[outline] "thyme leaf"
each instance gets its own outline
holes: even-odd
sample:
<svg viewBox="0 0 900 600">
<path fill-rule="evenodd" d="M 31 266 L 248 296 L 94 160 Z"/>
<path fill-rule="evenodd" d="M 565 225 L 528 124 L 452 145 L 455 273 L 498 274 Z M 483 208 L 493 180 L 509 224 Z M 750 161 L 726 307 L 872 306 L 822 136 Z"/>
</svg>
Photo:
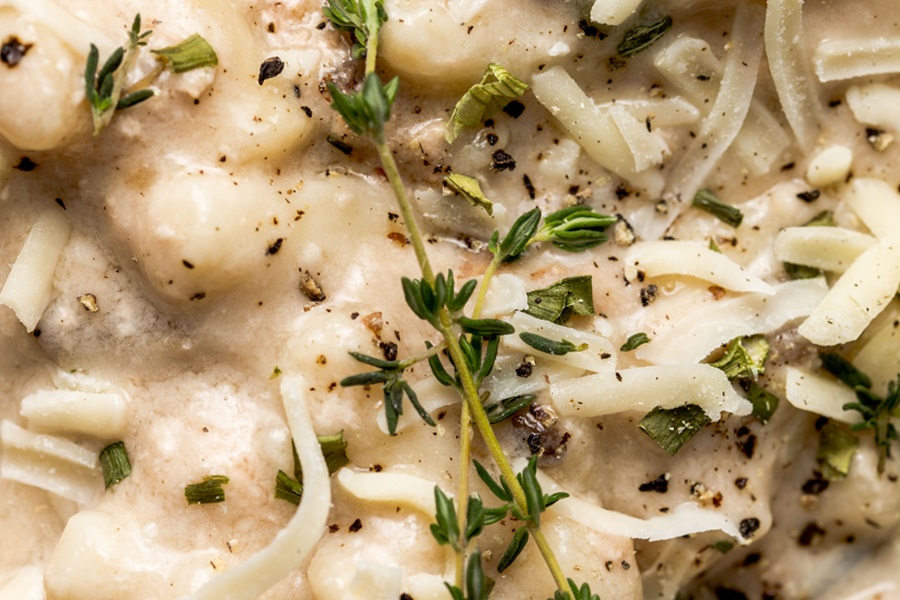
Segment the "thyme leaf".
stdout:
<svg viewBox="0 0 900 600">
<path fill-rule="evenodd" d="M 399 88 L 399 78 L 396 77 L 386 84 L 382 84 L 378 75 L 373 72 L 366 77 L 359 92 L 352 94 L 346 94 L 339 90 L 333 83 L 329 82 L 327 86 L 332 98 L 332 108 L 340 114 L 350 130 L 359 135 L 369 136 L 376 144 L 385 144 L 385 125 L 390 118 L 391 109 Z"/>
<path fill-rule="evenodd" d="M 527 292 L 528 308 L 523 312 L 537 318 L 559 324 L 564 324 L 572 315 L 589 316 L 594 316 L 592 276 L 586 275 L 566 278 L 545 288 Z"/>
<path fill-rule="evenodd" d="M 607 241 L 608 237 L 605 233 L 606 229 L 617 222 L 617 217 L 599 214 L 589 208 L 578 205 L 559 210 L 546 216 L 542 227 L 529 242 L 529 244 L 548 241 L 560 249 L 571 252 L 580 252 L 596 246 Z"/>
<path fill-rule="evenodd" d="M 651 341 L 645 332 L 640 332 L 630 336 L 620 348 L 620 351 L 625 352 L 632 351 L 642 345 L 650 342 Z"/>
<path fill-rule="evenodd" d="M 622 41 L 617 47 L 618 54 L 623 58 L 630 58 L 646 50 L 653 44 L 666 34 L 672 28 L 673 22 L 672 17 L 666 16 L 659 21 L 646 25 L 638 25 L 627 31 Z"/>
<path fill-rule="evenodd" d="M 473 85 L 456 104 L 449 120 L 445 137 L 448 143 L 452 143 L 465 128 L 474 127 L 495 114 L 504 107 L 512 100 L 521 96 L 528 88 L 527 84 L 511 74 L 502 66 L 489 63 L 480 83 Z"/>
<path fill-rule="evenodd" d="M 453 173 L 444 178 L 444 182 L 448 188 L 462 196 L 474 207 L 481 207 L 489 215 L 493 214 L 493 202 L 485 196 L 477 179 L 465 175 Z"/>
<path fill-rule="evenodd" d="M 370 36 L 377 36 L 381 26 L 388 18 L 381 0 L 328 0 L 328 4 L 322 8 L 324 14 L 338 30 L 350 32 L 354 41 L 351 50 L 351 55 L 355 60 L 366 56 L 366 49 Z"/>
<path fill-rule="evenodd" d="M 669 454 L 673 455 L 698 432 L 711 421 L 702 408 L 694 404 L 689 404 L 671 409 L 656 407 L 643 417 L 638 426 L 644 432 Z"/>
<path fill-rule="evenodd" d="M 588 349 L 588 344 L 584 343 L 577 346 L 571 342 L 565 339 L 557 341 L 529 332 L 524 332 L 519 334 L 520 339 L 529 346 L 541 352 L 557 356 L 561 356 L 569 353 L 582 351 Z"/>
</svg>

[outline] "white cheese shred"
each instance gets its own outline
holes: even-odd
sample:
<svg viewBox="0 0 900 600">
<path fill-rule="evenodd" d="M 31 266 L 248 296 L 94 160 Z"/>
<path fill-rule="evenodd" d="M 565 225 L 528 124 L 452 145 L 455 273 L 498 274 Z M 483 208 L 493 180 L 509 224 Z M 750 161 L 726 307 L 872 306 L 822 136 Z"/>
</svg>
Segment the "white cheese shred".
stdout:
<svg viewBox="0 0 900 600">
<path fill-rule="evenodd" d="M 831 346 L 856 340 L 869 324 L 888 304 L 896 294 L 900 283 L 900 237 L 886 239 L 866 250 L 835 283 L 825 297 L 812 313 L 797 329 L 800 334 L 813 343 L 824 346 Z"/>
<path fill-rule="evenodd" d="M 774 293 L 774 287 L 748 272 L 721 252 L 717 252 L 700 242 L 684 240 L 638 242 L 629 249 L 629 261 L 648 276 L 653 277 L 665 275 L 688 275 L 718 285 L 726 289 L 741 292 Z"/>
<path fill-rule="evenodd" d="M 659 331 L 651 342 L 638 348 L 636 352 L 637 358 L 656 364 L 667 364 L 679 362 L 699 362 L 717 348 L 737 337 L 773 332 L 798 319 L 809 316 L 827 294 L 828 288 L 823 277 L 786 282 L 776 285 L 774 295 L 758 293 L 747 294 L 740 297 L 699 304 L 692 312 L 682 315 L 676 321 L 665 321 L 666 329 Z"/>
<path fill-rule="evenodd" d="M 897 235 L 897 228 L 900 223 L 900 193 L 893 187 L 883 180 L 870 178 L 860 178 L 854 180 L 847 189 L 844 200 L 870 231 L 878 238 L 886 238 Z"/>
<path fill-rule="evenodd" d="M 822 109 L 803 39 L 802 0 L 769 0 L 766 5 L 766 15 L 764 32 L 766 53 L 775 88 L 786 118 L 800 144 L 806 148 L 813 148 L 820 132 Z"/>
<path fill-rule="evenodd" d="M 896 110 L 900 97 L 900 89 L 883 83 L 871 83 L 850 86 L 845 93 L 847 103 L 855 119 L 861 123 L 875 127 L 889 130 L 895 133 L 900 132 L 900 113 Z"/>
<path fill-rule="evenodd" d="M 750 3 L 739 3 L 735 18 L 731 40 L 734 44 L 725 62 L 723 77 L 713 106 L 704 120 L 699 132 L 674 164 L 665 196 L 671 203 L 689 203 L 725 152 L 729 148 L 743 126 L 749 110 L 757 80 L 763 47 L 757 32 L 762 28 L 763 18 L 762 8 Z M 668 224 L 672 222 L 679 212 L 670 205 Z"/>
<path fill-rule="evenodd" d="M 0 437 L 2 441 L 2 460 L 0 464 L 0 477 L 42 489 L 77 503 L 82 506 L 91 503 L 102 489 L 102 480 L 98 466 L 97 454 L 70 441 L 52 436 L 28 431 L 5 419 L 0 426 Z"/>
<path fill-rule="evenodd" d="M 19 414 L 27 418 L 31 427 L 51 431 L 81 433 L 104 439 L 118 438 L 126 430 L 127 416 L 127 405 L 124 395 L 116 393 L 102 393 L 67 390 L 41 390 L 23 398 Z"/>
<path fill-rule="evenodd" d="M 879 75 L 900 73 L 900 37 L 875 37 L 873 38 L 858 38 L 826 39 L 816 47 L 813 59 L 816 73 L 820 81 L 827 82 Z"/>
<path fill-rule="evenodd" d="M 866 234 L 838 227 L 788 227 L 779 232 L 775 240 L 774 249 L 776 258 L 781 261 L 808 266 L 835 272 L 843 272 L 866 250 L 876 243 L 875 238 Z"/>
<path fill-rule="evenodd" d="M 305 396 L 308 386 L 303 378 L 298 376 L 290 376 L 285 378 L 281 386 L 281 392 L 288 423 L 303 472 L 303 494 L 299 507 L 284 529 L 279 532 L 270 544 L 239 565 L 213 578 L 190 596 L 190 600 L 253 600 L 277 583 L 303 562 L 324 533 L 331 501 L 331 494 L 328 470 L 310 418 Z"/>
<path fill-rule="evenodd" d="M 32 227 L 0 293 L 0 303 L 12 309 L 29 333 L 33 331 L 50 302 L 53 294 L 53 283 L 55 270 L 63 251 L 70 237 L 72 226 L 60 209 L 53 208 L 43 212 Z"/>
<path fill-rule="evenodd" d="M 552 506 L 549 510 L 557 515 L 562 516 L 600 533 L 650 541 L 666 540 L 708 531 L 721 531 L 734 538 L 743 544 L 747 542 L 733 521 L 720 511 L 704 508 L 693 502 L 687 502 L 680 504 L 666 514 L 645 519 L 634 517 L 621 512 L 604 509 L 596 503 L 585 500 L 573 494 Z M 558 484 L 539 470 L 538 478 L 542 488 L 546 493 L 553 493 L 562 490 Z"/>
<path fill-rule="evenodd" d="M 827 417 L 839 421 L 851 424 L 861 422 L 860 412 L 855 411 L 846 411 L 842 408 L 844 404 L 858 401 L 854 391 L 847 386 L 830 378 L 810 373 L 794 367 L 788 367 L 786 374 L 785 396 L 789 403 L 798 409 Z"/>
<path fill-rule="evenodd" d="M 553 404 L 559 414 L 565 416 L 576 416 L 588 418 L 627 411 L 648 412 L 657 406 L 668 409 L 690 404 L 699 405 L 713 421 L 718 421 L 723 411 L 738 415 L 745 415 L 751 412 L 751 404 L 738 394 L 722 370 L 706 364 L 679 364 L 630 368 L 610 373 L 602 373 L 551 383 L 550 393 Z"/>
<path fill-rule="evenodd" d="M 395 502 L 415 509 L 431 518 L 435 515 L 434 483 L 419 477 L 404 473 L 384 471 L 376 473 L 357 471 L 352 468 L 344 467 L 336 473 L 336 478 L 343 488 L 359 499 L 378 502 Z"/>
</svg>

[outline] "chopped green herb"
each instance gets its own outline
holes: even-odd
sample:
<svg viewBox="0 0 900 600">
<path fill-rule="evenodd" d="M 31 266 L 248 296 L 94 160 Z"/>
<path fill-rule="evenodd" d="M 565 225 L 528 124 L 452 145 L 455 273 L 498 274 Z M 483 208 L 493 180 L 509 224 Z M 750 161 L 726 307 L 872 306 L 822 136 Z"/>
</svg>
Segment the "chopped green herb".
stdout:
<svg viewBox="0 0 900 600">
<path fill-rule="evenodd" d="M 734 547 L 735 543 L 729 540 L 724 539 L 718 541 L 711 544 L 711 548 L 716 550 L 723 554 L 726 554 L 731 551 Z"/>
<path fill-rule="evenodd" d="M 693 404 L 690 404 L 668 410 L 657 406 L 643 418 L 638 426 L 643 431 L 670 455 L 674 455 L 682 446 L 711 421 L 710 417 L 706 414 L 702 408 Z"/>
<path fill-rule="evenodd" d="M 529 539 L 528 528 L 523 526 L 517 528 L 514 532 L 513 536 L 500 558 L 497 565 L 498 572 L 502 573 L 511 565 L 524 549 Z"/>
<path fill-rule="evenodd" d="M 737 228 L 741 223 L 743 218 L 743 214 L 738 208 L 724 203 L 709 189 L 701 189 L 695 195 L 692 201 L 692 206 L 705 211 L 734 228 Z"/>
<path fill-rule="evenodd" d="M 779 405 L 779 398 L 762 387 L 753 381 L 748 381 L 746 391 L 748 400 L 752 406 L 752 415 L 763 425 L 767 424 L 772 417 Z"/>
<path fill-rule="evenodd" d="M 99 460 L 103 471 L 105 485 L 106 489 L 118 483 L 130 475 L 132 469 L 124 443 L 120 441 L 108 445 L 102 450 L 99 456 Z"/>
<path fill-rule="evenodd" d="M 852 425 L 851 429 L 855 431 L 868 430 L 874 430 L 875 442 L 879 457 L 877 469 L 879 476 L 884 471 L 886 459 L 891 457 L 891 450 L 892 442 L 898 439 L 898 432 L 891 420 L 900 403 L 900 373 L 897 380 L 889 382 L 887 394 L 884 398 L 875 395 L 871 390 L 861 386 L 854 388 L 859 402 L 845 404 L 842 409 L 858 411 L 863 418 L 863 422 Z"/>
<path fill-rule="evenodd" d="M 624 58 L 630 58 L 646 50 L 653 44 L 666 34 L 672 27 L 673 21 L 671 17 L 667 16 L 659 21 L 648 25 L 638 25 L 627 31 L 622 41 L 617 47 L 618 54 Z"/>
<path fill-rule="evenodd" d="M 539 335 L 528 332 L 524 332 L 519 334 L 520 339 L 528 345 L 538 351 L 553 355 L 561 356 L 569 353 L 582 351 L 588 349 L 588 344 L 584 343 L 577 346 L 567 340 L 555 341 Z"/>
<path fill-rule="evenodd" d="M 823 368 L 847 386 L 853 389 L 859 387 L 870 388 L 872 384 L 871 378 L 857 369 L 853 364 L 836 353 L 826 352 L 819 353 Z"/>
<path fill-rule="evenodd" d="M 642 345 L 650 342 L 651 341 L 646 333 L 640 332 L 630 336 L 620 348 L 620 351 L 625 352 L 632 351 Z"/>
<path fill-rule="evenodd" d="M 763 373 L 770 345 L 763 335 L 757 335 L 743 338 L 735 338 L 727 345 L 725 353 L 719 360 L 710 363 L 711 366 L 721 369 L 729 379 L 748 378 L 757 379 L 759 374 Z"/>
<path fill-rule="evenodd" d="M 225 499 L 225 493 L 222 485 L 229 483 L 229 477 L 222 475 L 205 476 L 202 482 L 190 484 L 185 487 L 184 494 L 188 504 L 205 504 L 223 502 Z"/>
<path fill-rule="evenodd" d="M 346 454 L 347 442 L 344 437 L 344 433 L 342 429 L 340 432 L 330 435 L 316 437 L 319 443 L 327 466 L 329 475 L 335 473 L 336 471 L 350 462 Z"/>
<path fill-rule="evenodd" d="M 818 227 L 827 227 L 835 225 L 834 219 L 834 215 L 832 211 L 825 210 L 816 215 L 803 226 Z"/>
<path fill-rule="evenodd" d="M 388 18 L 381 1 L 365 0 L 328 0 L 328 5 L 323 8 L 323 12 L 336 28 L 343 31 L 349 31 L 355 40 L 350 52 L 353 58 L 358 59 L 366 56 L 366 47 L 370 36 L 377 36 L 379 28 Z"/>
<path fill-rule="evenodd" d="M 276 365 L 273 370 L 273 371 L 269 377 L 269 381 L 275 379 L 281 375 L 282 371 L 279 366 Z"/>
<path fill-rule="evenodd" d="M 481 82 L 471 87 L 456 104 L 449 120 L 445 136 L 448 143 L 452 143 L 465 128 L 475 127 L 498 112 L 512 100 L 521 96 L 528 88 L 527 84 L 515 77 L 499 64 L 489 64 L 486 69 Z"/>
<path fill-rule="evenodd" d="M 546 288 L 531 291 L 527 293 L 528 308 L 525 313 L 537 318 L 563 325 L 572 315 L 589 316 L 594 316 L 592 275 L 580 276 L 565 278 Z"/>
<path fill-rule="evenodd" d="M 596 246 L 607 241 L 606 229 L 617 222 L 617 217 L 597 213 L 586 207 L 578 205 L 559 210 L 546 216 L 543 225 L 528 243 L 551 242 L 560 249 L 571 252 L 580 252 Z"/>
<path fill-rule="evenodd" d="M 302 467 L 295 447 L 292 442 L 292 450 L 294 462 L 294 479 L 280 469 L 276 476 L 275 497 L 298 504 L 302 496 L 303 484 L 303 478 Z M 321 449 L 325 460 L 329 476 L 350 462 L 345 452 L 347 445 L 343 430 L 335 434 L 317 437 Z"/>
<path fill-rule="evenodd" d="M 520 410 L 532 405 L 536 398 L 534 395 L 520 395 L 506 398 L 494 403 L 485 405 L 485 411 L 491 424 L 496 424 L 508 418 Z"/>
<path fill-rule="evenodd" d="M 448 188 L 461 195 L 473 206 L 483 208 L 489 216 L 493 214 L 493 202 L 485 196 L 477 179 L 460 174 L 453 173 L 444 178 L 444 182 Z"/>
<path fill-rule="evenodd" d="M 303 485 L 296 480 L 292 478 L 286 473 L 279 469 L 276 476 L 275 497 L 279 499 L 286 500 L 298 506 L 302 497 Z"/>
<path fill-rule="evenodd" d="M 216 52 L 203 37 L 195 33 L 178 44 L 150 51 L 167 60 L 175 73 L 181 73 L 200 68 L 218 65 L 218 58 Z"/>
<path fill-rule="evenodd" d="M 858 438 L 833 422 L 829 422 L 822 428 L 816 457 L 823 477 L 829 481 L 838 481 L 844 479 L 849 472 L 852 460 L 859 443 Z"/>
</svg>

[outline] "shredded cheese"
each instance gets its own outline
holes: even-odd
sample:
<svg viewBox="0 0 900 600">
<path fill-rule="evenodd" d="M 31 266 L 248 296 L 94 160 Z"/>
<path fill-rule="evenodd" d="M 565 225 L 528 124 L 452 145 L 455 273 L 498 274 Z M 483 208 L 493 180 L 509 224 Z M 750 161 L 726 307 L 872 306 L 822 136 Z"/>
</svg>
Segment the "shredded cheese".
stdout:
<svg viewBox="0 0 900 600">
<path fill-rule="evenodd" d="M 850 424 L 861 422 L 860 412 L 855 411 L 846 411 L 842 408 L 845 403 L 857 402 L 857 398 L 853 390 L 837 381 L 793 367 L 788 367 L 786 374 L 786 380 L 785 391 L 788 402 L 798 409 L 811 412 Z"/>
<path fill-rule="evenodd" d="M 843 272 L 866 250 L 877 242 L 872 236 L 851 230 L 837 227 L 788 227 L 781 231 L 775 239 L 774 248 L 776 258 L 781 261 L 808 266 L 835 272 Z"/>
<path fill-rule="evenodd" d="M 695 403 L 714 421 L 718 421 L 723 411 L 739 415 L 749 414 L 751 410 L 749 402 L 737 394 L 722 370 L 705 364 L 677 364 L 630 368 L 610 373 L 602 373 L 551 383 L 550 392 L 553 404 L 559 414 L 567 416 L 592 417 L 626 411 L 648 412 L 655 407 L 672 408 Z"/>
<path fill-rule="evenodd" d="M 688 275 L 720 286 L 726 289 L 742 292 L 752 292 L 774 294 L 774 288 L 758 277 L 748 272 L 725 255 L 712 249 L 700 242 L 681 240 L 670 240 L 666 241 L 649 241 L 636 243 L 629 250 L 629 261 L 650 277 L 666 275 Z"/>
<path fill-rule="evenodd" d="M 67 390 L 41 390 L 23 398 L 21 405 L 20 414 L 29 420 L 29 425 L 44 430 L 81 433 L 104 439 L 118 438 L 126 429 L 127 404 L 124 396 L 117 393 L 102 393 Z"/>
<path fill-rule="evenodd" d="M 873 37 L 875 38 L 864 38 L 826 39 L 815 48 L 813 59 L 816 73 L 820 81 L 826 82 L 878 75 L 900 73 L 900 38 Z"/>
<path fill-rule="evenodd" d="M 53 282 L 55 270 L 64 248 L 68 242 L 72 227 L 68 220 L 59 209 L 53 208 L 43 212 L 32 228 L 20 252 L 0 293 L 0 303 L 10 307 L 29 332 L 33 332 L 43 313 L 49 304 L 53 293 Z"/>
</svg>

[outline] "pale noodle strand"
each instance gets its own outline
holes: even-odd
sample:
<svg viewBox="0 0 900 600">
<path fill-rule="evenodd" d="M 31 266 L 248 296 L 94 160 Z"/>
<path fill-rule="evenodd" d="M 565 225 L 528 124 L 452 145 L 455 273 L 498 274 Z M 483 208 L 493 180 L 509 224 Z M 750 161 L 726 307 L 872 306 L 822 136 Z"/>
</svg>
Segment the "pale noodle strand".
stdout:
<svg viewBox="0 0 900 600">
<path fill-rule="evenodd" d="M 802 15 L 803 0 L 768 0 L 766 10 L 765 33 L 765 48 L 776 91 L 786 117 L 798 141 L 808 150 L 815 145 L 821 126 L 820 119 L 822 110 L 805 45 L 803 44 Z"/>
<path fill-rule="evenodd" d="M 303 497 L 297 510 L 285 528 L 280 531 L 269 545 L 256 553 L 243 563 L 214 578 L 190 596 L 189 600 L 252 600 L 280 581 L 303 562 L 323 534 L 331 502 L 329 474 L 310 417 L 305 398 L 307 386 L 304 379 L 296 375 L 285 379 L 280 388 L 288 423 L 303 470 Z"/>
</svg>

